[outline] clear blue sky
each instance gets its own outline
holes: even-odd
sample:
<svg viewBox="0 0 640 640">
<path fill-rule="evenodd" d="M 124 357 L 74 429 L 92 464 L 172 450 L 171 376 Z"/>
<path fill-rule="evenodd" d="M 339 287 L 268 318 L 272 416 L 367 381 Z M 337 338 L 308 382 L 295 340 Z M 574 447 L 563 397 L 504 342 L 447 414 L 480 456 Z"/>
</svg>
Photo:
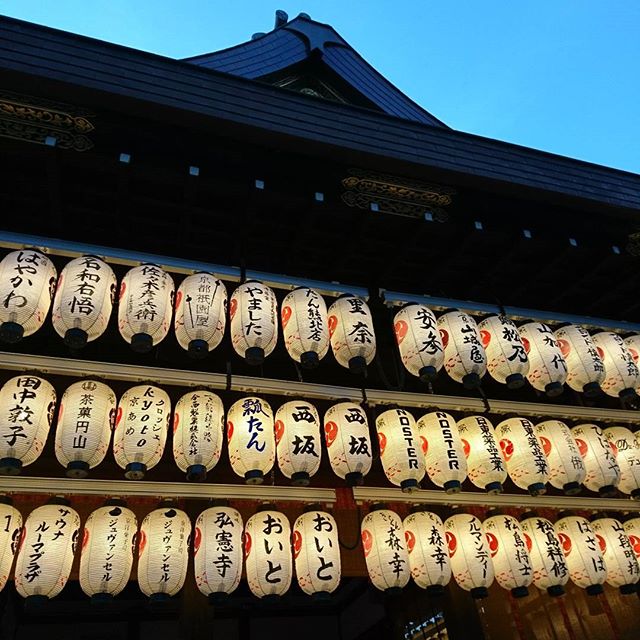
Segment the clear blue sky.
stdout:
<svg viewBox="0 0 640 640">
<path fill-rule="evenodd" d="M 254 32 L 272 29 L 275 9 L 282 8 L 293 17 L 303 10 L 314 19 L 331 24 L 362 56 L 408 95 L 453 128 L 640 173 L 640 0 L 346 0 L 304 0 L 295 3 L 279 0 L 239 0 L 223 2 L 208 0 L 5 0 L 0 3 L 0 13 L 176 58 L 185 57 L 230 46 L 248 39 Z"/>
</svg>

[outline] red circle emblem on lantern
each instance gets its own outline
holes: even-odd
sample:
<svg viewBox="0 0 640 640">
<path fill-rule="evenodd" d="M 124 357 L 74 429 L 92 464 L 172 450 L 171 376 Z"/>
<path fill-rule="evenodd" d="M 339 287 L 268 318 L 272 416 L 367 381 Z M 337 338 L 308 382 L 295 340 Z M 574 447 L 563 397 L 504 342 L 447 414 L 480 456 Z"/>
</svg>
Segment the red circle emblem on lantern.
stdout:
<svg viewBox="0 0 640 640">
<path fill-rule="evenodd" d="M 424 455 L 427 455 L 428 449 L 428 443 L 427 439 L 423 436 L 421 434 L 420 438 L 422 451 Z"/>
<path fill-rule="evenodd" d="M 606 553 L 606 543 L 605 538 L 598 534 L 596 534 L 596 538 L 597 538 L 600 550 L 602 554 Z"/>
<path fill-rule="evenodd" d="M 126 284 L 124 280 L 123 280 L 121 284 L 120 290 L 119 293 L 119 299 L 120 301 L 123 297 L 125 293 L 126 288 Z"/>
<path fill-rule="evenodd" d="M 582 439 L 576 437 L 575 441 L 579 450 L 581 457 L 585 458 L 588 452 L 588 446 L 586 442 Z"/>
<path fill-rule="evenodd" d="M 628 536 L 629 540 L 629 541 L 636 556 L 640 557 L 640 538 L 637 536 L 632 534 Z"/>
<path fill-rule="evenodd" d="M 615 458 L 617 458 L 618 453 L 618 449 L 615 443 L 611 440 L 609 442 L 610 447 Z"/>
<path fill-rule="evenodd" d="M 230 443 L 231 440 L 233 435 L 234 429 L 233 423 L 229 420 L 227 423 L 227 438 Z"/>
<path fill-rule="evenodd" d="M 338 322 L 337 316 L 333 315 L 332 315 L 328 317 L 328 325 L 330 337 L 332 337 L 335 330 L 337 326 Z"/>
<path fill-rule="evenodd" d="M 409 530 L 405 530 L 405 539 L 407 544 L 408 552 L 411 553 L 415 545 L 415 536 L 413 532 Z"/>
<path fill-rule="evenodd" d="M 83 529 L 83 536 L 81 545 L 81 549 L 84 550 L 88 542 L 89 538 L 89 532 L 86 526 Z"/>
<path fill-rule="evenodd" d="M 639 356 L 638 352 L 634 349 L 630 347 L 628 347 L 630 353 L 635 363 L 638 363 Z"/>
<path fill-rule="evenodd" d="M 470 449 L 471 449 L 470 445 L 468 441 L 464 439 L 461 439 L 463 447 L 465 458 L 468 458 L 470 454 Z"/>
<path fill-rule="evenodd" d="M 281 318 L 282 326 L 283 330 L 287 326 L 288 322 L 291 317 L 292 313 L 292 311 L 291 307 L 287 306 L 286 306 L 282 308 L 281 313 Z"/>
<path fill-rule="evenodd" d="M 596 349 L 601 360 L 604 361 L 605 357 L 605 355 L 604 351 L 600 346 L 596 346 Z"/>
<path fill-rule="evenodd" d="M 326 423 L 324 428 L 325 432 L 325 438 L 327 447 L 331 446 L 335 440 L 338 434 L 338 425 L 334 422 L 330 421 Z"/>
<path fill-rule="evenodd" d="M 454 534 L 450 531 L 446 531 L 445 534 L 446 539 L 449 553 L 450 557 L 453 557 L 457 549 L 457 540 Z"/>
<path fill-rule="evenodd" d="M 373 537 L 369 530 L 364 529 L 361 534 L 362 541 L 365 557 L 368 557 L 372 547 L 373 541 Z"/>
<path fill-rule="evenodd" d="M 194 538 L 194 555 L 196 555 L 197 554 L 200 547 L 202 535 L 201 531 L 199 527 L 195 527 Z"/>
<path fill-rule="evenodd" d="M 293 535 L 293 539 L 294 559 L 297 559 L 302 547 L 302 536 L 299 530 L 294 530 Z"/>
<path fill-rule="evenodd" d="M 502 439 L 499 443 L 501 449 L 504 457 L 506 461 L 510 460 L 514 452 L 514 445 L 510 440 L 506 439 Z"/>
<path fill-rule="evenodd" d="M 138 551 L 139 555 L 141 555 L 146 546 L 146 533 L 142 530 L 139 531 L 138 544 Z"/>
<path fill-rule="evenodd" d="M 562 339 L 557 339 L 557 342 L 563 356 L 564 357 L 565 357 L 570 353 L 571 349 L 570 343 L 566 340 Z"/>
<path fill-rule="evenodd" d="M 563 550 L 565 557 L 569 555 L 571 551 L 572 547 L 572 543 L 570 538 L 566 533 L 558 532 L 558 538 Z"/>
<path fill-rule="evenodd" d="M 480 334 L 482 345 L 486 348 L 489 344 L 491 340 L 491 336 L 490 332 L 484 329 L 480 329 Z"/>
<path fill-rule="evenodd" d="M 549 439 L 543 436 L 539 436 L 540 442 L 542 446 L 544 452 L 546 456 L 549 456 L 551 452 L 552 447 L 551 443 Z"/>
<path fill-rule="evenodd" d="M 528 552 L 531 552 L 532 548 L 532 541 L 530 537 L 527 533 L 523 531 L 523 534 Z"/>
<path fill-rule="evenodd" d="M 182 298 L 182 292 L 179 288 L 176 293 L 175 302 L 175 308 L 177 312 L 179 309 Z"/>
<path fill-rule="evenodd" d="M 123 413 L 123 409 L 120 405 L 117 410 L 115 424 L 115 428 L 117 428 L 122 418 Z"/>
<path fill-rule="evenodd" d="M 173 416 L 173 433 L 175 434 L 179 424 L 179 415 L 176 411 Z"/>
<path fill-rule="evenodd" d="M 238 303 L 237 298 L 233 297 L 232 297 L 230 301 L 229 311 L 230 319 L 233 319 L 237 310 Z"/>
<path fill-rule="evenodd" d="M 386 445 L 387 439 L 384 433 L 380 432 L 378 432 L 378 436 L 380 451 L 380 455 L 382 456 L 386 447 Z"/>
<path fill-rule="evenodd" d="M 18 549 L 18 553 L 20 552 L 22 548 L 27 535 L 27 531 L 26 526 L 25 524 L 21 529 L 20 540 L 19 539 Z"/>
<path fill-rule="evenodd" d="M 279 420 L 278 419 L 275 423 L 274 428 L 275 432 L 276 444 L 279 444 L 284 432 L 284 425 L 283 421 Z"/>
<path fill-rule="evenodd" d="M 398 344 L 401 344 L 405 337 L 408 331 L 408 324 L 404 321 L 400 320 L 395 323 L 394 328 L 397 341 Z"/>
<path fill-rule="evenodd" d="M 528 354 L 530 351 L 530 343 L 528 339 L 524 337 L 521 336 L 521 340 L 523 344 L 525 351 Z"/>
<path fill-rule="evenodd" d="M 492 559 L 497 553 L 499 544 L 497 537 L 493 533 L 487 532 L 486 536 Z"/>
<path fill-rule="evenodd" d="M 252 540 L 250 535 L 248 531 L 245 531 L 243 535 L 244 549 L 245 557 L 246 559 L 249 555 L 252 547 Z"/>
<path fill-rule="evenodd" d="M 449 340 L 449 336 L 447 331 L 444 329 L 440 328 L 439 331 L 443 345 L 444 348 L 446 348 L 448 344 Z"/>
</svg>

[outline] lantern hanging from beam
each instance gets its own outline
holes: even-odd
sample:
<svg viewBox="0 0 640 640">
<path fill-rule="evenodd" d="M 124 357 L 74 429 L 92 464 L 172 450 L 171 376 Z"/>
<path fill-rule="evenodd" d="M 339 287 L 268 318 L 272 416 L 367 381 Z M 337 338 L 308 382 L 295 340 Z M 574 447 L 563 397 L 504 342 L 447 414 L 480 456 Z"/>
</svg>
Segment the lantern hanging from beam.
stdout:
<svg viewBox="0 0 640 640">
<path fill-rule="evenodd" d="M 636 398 L 635 389 L 639 386 L 640 378 L 638 367 L 634 361 L 633 357 L 623 339 L 615 333 L 603 331 L 595 334 L 592 339 L 604 363 L 605 377 L 601 384 L 602 390 L 611 397 L 620 397 L 623 401 Z"/>
<path fill-rule="evenodd" d="M 640 516 L 633 514 L 626 517 L 624 524 L 624 531 L 628 538 L 631 548 L 638 563 L 640 564 Z"/>
<path fill-rule="evenodd" d="M 567 377 L 567 366 L 553 332 L 548 325 L 538 322 L 529 322 L 517 328 L 528 356 L 530 365 L 527 379 L 536 390 L 543 392 L 550 397 L 555 397 L 561 394 Z"/>
<path fill-rule="evenodd" d="M 586 475 L 586 471 L 583 460 L 572 432 L 566 424 L 557 420 L 547 420 L 536 425 L 535 430 L 547 459 L 549 470 L 549 483 L 554 487 L 562 490 L 568 495 L 574 495 L 580 492 L 582 484 Z"/>
<path fill-rule="evenodd" d="M 637 437 L 638 436 L 625 427 L 618 426 L 605 429 L 603 433 L 606 439 L 608 440 L 613 451 L 618 465 L 620 469 L 620 480 L 618 484 L 619 490 L 635 499 L 640 499 L 640 443 Z"/>
<path fill-rule="evenodd" d="M 570 388 L 578 392 L 584 393 L 586 397 L 595 397 L 601 394 L 601 384 L 605 377 L 604 363 L 589 332 L 582 326 L 569 324 L 556 330 L 554 334 L 566 363 L 567 367 L 567 377 L 566 381 Z"/>
<path fill-rule="evenodd" d="M 640 334 L 636 334 L 626 338 L 624 341 L 625 346 L 629 352 L 633 360 L 637 367 L 640 365 Z M 636 393 L 638 394 L 638 389 L 636 389 Z"/>
<path fill-rule="evenodd" d="M 20 513 L 12 504 L 11 499 L 6 496 L 0 496 L 0 593 L 7 582 L 20 541 L 23 521 Z"/>
<path fill-rule="evenodd" d="M 592 424 L 581 424 L 574 426 L 571 430 L 585 466 L 586 475 L 583 483 L 590 491 L 597 492 L 603 497 L 610 497 L 615 496 L 617 487 L 620 481 L 620 468 L 617 462 L 611 445 L 598 425 Z"/>
<path fill-rule="evenodd" d="M 622 523 L 616 519 L 607 517 L 599 517 L 590 522 L 599 542 L 607 570 L 606 582 L 611 586 L 620 590 L 623 595 L 635 593 L 637 589 L 637 583 L 640 578 L 640 567 Z"/>
</svg>

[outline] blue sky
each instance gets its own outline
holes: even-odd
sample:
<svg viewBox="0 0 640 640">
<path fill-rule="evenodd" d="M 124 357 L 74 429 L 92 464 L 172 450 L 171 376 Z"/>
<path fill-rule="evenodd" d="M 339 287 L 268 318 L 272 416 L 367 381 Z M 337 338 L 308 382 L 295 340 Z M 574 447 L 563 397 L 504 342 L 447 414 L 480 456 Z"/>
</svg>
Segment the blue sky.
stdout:
<svg viewBox="0 0 640 640">
<path fill-rule="evenodd" d="M 0 5 L 0 13 L 176 58 L 217 50 L 246 40 L 255 32 L 272 29 L 275 9 L 285 9 L 291 18 L 303 10 L 317 20 L 331 24 L 368 61 L 408 95 L 453 128 L 640 173 L 640 0 L 631 0 L 367 0 L 305 0 L 299 3 L 277 0 L 237 0 L 223 3 L 212 0 L 4 0 Z"/>
</svg>

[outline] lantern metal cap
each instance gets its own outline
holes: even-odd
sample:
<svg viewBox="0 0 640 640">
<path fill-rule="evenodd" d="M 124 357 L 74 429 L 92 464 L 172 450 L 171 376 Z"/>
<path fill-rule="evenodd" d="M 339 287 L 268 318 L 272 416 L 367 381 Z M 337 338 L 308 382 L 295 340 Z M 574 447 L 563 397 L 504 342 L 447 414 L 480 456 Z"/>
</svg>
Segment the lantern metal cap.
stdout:
<svg viewBox="0 0 640 640">
<path fill-rule="evenodd" d="M 546 589 L 548 595 L 552 597 L 559 597 L 565 594 L 565 590 L 563 586 L 561 585 L 552 585 Z"/>
<path fill-rule="evenodd" d="M 480 377 L 477 373 L 474 372 L 467 374 L 463 377 L 462 382 L 465 389 L 475 389 L 480 387 L 481 381 Z"/>
<path fill-rule="evenodd" d="M 533 483 L 527 487 L 527 489 L 530 495 L 535 497 L 546 493 L 546 488 L 544 483 L 539 482 L 537 483 Z"/>
<path fill-rule="evenodd" d="M 557 520 L 555 521 L 568 517 L 573 517 L 577 516 L 576 512 L 569 510 L 562 510 L 557 513 Z"/>
<path fill-rule="evenodd" d="M 204 340 L 200 339 L 190 340 L 188 347 L 188 355 L 194 359 L 203 359 L 208 355 L 209 351 L 209 347 L 208 343 Z"/>
<path fill-rule="evenodd" d="M 125 500 L 119 497 L 110 497 L 105 500 L 103 504 L 104 507 L 115 507 L 126 508 L 127 504 Z"/>
<path fill-rule="evenodd" d="M 300 357 L 300 362 L 301 366 L 305 369 L 314 369 L 318 367 L 320 360 L 318 353 L 313 351 L 308 351 L 303 353 Z"/>
<path fill-rule="evenodd" d="M 505 382 L 508 389 L 513 390 L 522 388 L 525 384 L 525 378 L 521 375 L 523 374 L 515 373 L 506 377 Z"/>
<path fill-rule="evenodd" d="M 557 397 L 563 393 L 564 389 L 563 384 L 558 381 L 549 383 L 545 387 L 545 392 L 548 397 Z"/>
<path fill-rule="evenodd" d="M 461 492 L 461 483 L 457 480 L 451 480 L 444 483 L 443 488 L 447 494 L 453 494 Z"/>
<path fill-rule="evenodd" d="M 201 464 L 189 465 L 186 472 L 186 479 L 191 482 L 201 482 L 206 479 L 207 471 L 206 466 Z"/>
<path fill-rule="evenodd" d="M 473 599 L 483 599 L 489 596 L 487 587 L 475 587 L 470 590 L 470 594 Z"/>
<path fill-rule="evenodd" d="M 310 475 L 306 472 L 294 472 L 291 477 L 291 484 L 294 486 L 308 486 L 310 483 Z"/>
<path fill-rule="evenodd" d="M 511 590 L 511 595 L 515 598 L 521 598 L 526 597 L 529 595 L 529 591 L 527 587 L 525 586 L 519 586 L 521 587 L 516 587 L 512 589 Z"/>
<path fill-rule="evenodd" d="M 53 496 L 45 503 L 48 505 L 66 506 L 67 507 L 71 505 L 70 500 L 63 496 Z"/>
<path fill-rule="evenodd" d="M 304 506 L 303 511 L 303 513 L 307 513 L 317 511 L 323 511 L 323 507 L 320 503 L 316 502 L 312 503 L 310 503 Z"/>
<path fill-rule="evenodd" d="M 125 472 L 125 478 L 132 480 L 141 480 L 144 476 L 147 469 L 146 465 L 142 463 L 138 462 L 134 462 L 126 465 Z"/>
<path fill-rule="evenodd" d="M 587 595 L 592 596 L 599 595 L 603 593 L 604 591 L 602 584 L 594 584 L 587 586 L 585 590 L 587 594 Z"/>
<path fill-rule="evenodd" d="M 583 386 L 583 390 L 582 391 L 586 398 L 594 398 L 599 397 L 603 393 L 600 385 L 596 382 L 589 382 Z"/>
<path fill-rule="evenodd" d="M 264 475 L 262 471 L 258 470 L 248 470 L 244 475 L 245 483 L 251 485 L 256 485 L 264 483 Z"/>
<path fill-rule="evenodd" d="M 535 518 L 539 518 L 540 516 L 538 512 L 534 510 L 529 510 L 521 513 L 518 519 L 521 522 L 528 519 Z"/>
<path fill-rule="evenodd" d="M 438 370 L 433 366 L 426 366 L 419 369 L 418 376 L 421 382 L 426 383 L 424 384 L 431 382 L 437 378 Z"/>
<path fill-rule="evenodd" d="M 381 502 L 375 502 L 377 503 L 372 503 L 370 506 L 369 512 L 371 513 L 377 511 L 383 510 L 387 510 L 389 506 L 385 503 Z"/>
<path fill-rule="evenodd" d="M 350 359 L 348 363 L 348 367 L 351 372 L 355 374 L 361 374 L 365 372 L 367 367 L 366 359 L 362 356 L 355 356 Z"/>
<path fill-rule="evenodd" d="M 498 481 L 488 483 L 485 487 L 485 490 L 488 494 L 493 495 L 501 494 L 503 491 L 503 487 L 502 483 Z"/>
<path fill-rule="evenodd" d="M 580 494 L 582 487 L 581 483 L 575 482 L 570 482 L 563 485 L 563 490 L 566 495 L 575 495 Z"/>
<path fill-rule="evenodd" d="M 19 475 L 21 471 L 22 465 L 22 461 L 16 458 L 7 457 L 0 459 L 0 475 Z"/>
<path fill-rule="evenodd" d="M 264 363 L 265 358 L 265 354 L 264 350 L 260 347 L 251 347 L 245 350 L 245 359 L 247 363 L 251 366 L 258 366 Z"/>
<path fill-rule="evenodd" d="M 363 485 L 364 481 L 364 475 L 360 472 L 350 472 L 345 475 L 345 481 L 346 485 L 350 487 L 359 486 Z"/>
<path fill-rule="evenodd" d="M 638 586 L 637 584 L 624 584 L 619 587 L 619 590 L 622 595 L 629 595 L 633 594 L 637 592 Z"/>
<path fill-rule="evenodd" d="M 131 341 L 131 347 L 134 352 L 139 353 L 147 353 L 151 351 L 153 347 L 153 341 L 152 337 L 148 334 L 144 333 L 138 333 L 133 335 Z"/>
<path fill-rule="evenodd" d="M 87 345 L 88 340 L 88 336 L 87 332 L 82 329 L 75 327 L 77 328 L 71 328 L 66 331 L 64 338 L 64 342 L 69 348 L 74 349 L 80 349 Z"/>
<path fill-rule="evenodd" d="M 24 332 L 24 328 L 16 322 L 5 322 L 0 325 L 0 340 L 9 344 L 14 344 L 18 342 L 23 338 Z"/>
<path fill-rule="evenodd" d="M 80 479 L 85 478 L 89 475 L 89 471 L 90 467 L 88 463 L 84 461 L 76 460 L 68 463 L 66 469 L 66 476 L 72 478 L 78 478 Z"/>
<path fill-rule="evenodd" d="M 415 479 L 408 479 L 401 481 L 401 488 L 402 492 L 409 493 L 419 489 L 419 482 Z"/>
<path fill-rule="evenodd" d="M 266 502 L 257 506 L 255 513 L 260 513 L 266 511 L 278 511 L 277 506 L 274 504 L 270 502 Z"/>
<path fill-rule="evenodd" d="M 486 513 L 485 519 L 493 517 L 505 515 L 504 510 L 498 507 L 494 507 L 490 509 L 489 509 Z"/>
</svg>

